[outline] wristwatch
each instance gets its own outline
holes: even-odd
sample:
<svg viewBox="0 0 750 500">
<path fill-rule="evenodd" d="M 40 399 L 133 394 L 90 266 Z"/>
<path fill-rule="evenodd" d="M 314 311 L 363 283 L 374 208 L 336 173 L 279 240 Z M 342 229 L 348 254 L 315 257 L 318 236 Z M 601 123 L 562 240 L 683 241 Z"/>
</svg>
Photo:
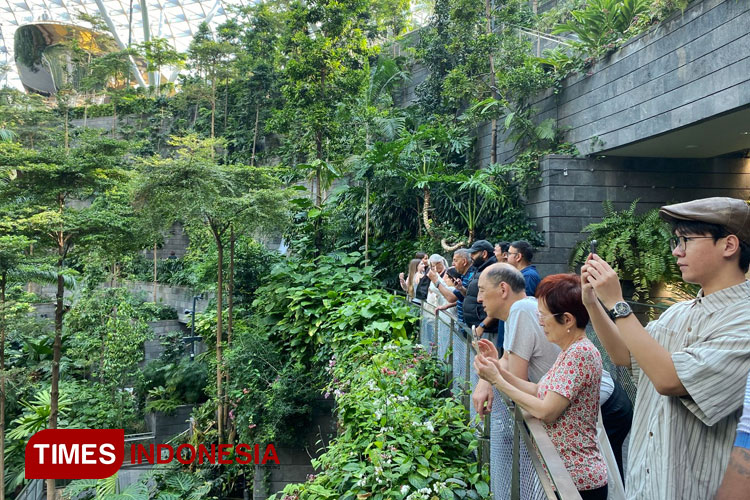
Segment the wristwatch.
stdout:
<svg viewBox="0 0 750 500">
<path fill-rule="evenodd" d="M 632 309 L 628 303 L 623 301 L 618 301 L 612 309 L 607 311 L 610 318 L 614 321 L 619 318 L 626 317 L 633 313 Z"/>
</svg>

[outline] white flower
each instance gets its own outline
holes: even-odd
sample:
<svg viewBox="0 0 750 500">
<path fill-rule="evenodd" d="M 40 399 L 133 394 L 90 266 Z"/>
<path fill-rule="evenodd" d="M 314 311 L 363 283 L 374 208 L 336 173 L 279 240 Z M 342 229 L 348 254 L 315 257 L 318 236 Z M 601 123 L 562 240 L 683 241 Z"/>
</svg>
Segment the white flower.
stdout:
<svg viewBox="0 0 750 500">
<path fill-rule="evenodd" d="M 400 489 L 400 493 L 403 495 L 407 495 L 406 494 L 409 490 L 409 486 L 407 485 L 402 485 Z"/>
<path fill-rule="evenodd" d="M 424 424 L 426 429 L 430 432 L 434 432 L 434 428 L 433 424 L 429 421 L 428 421 Z"/>
</svg>

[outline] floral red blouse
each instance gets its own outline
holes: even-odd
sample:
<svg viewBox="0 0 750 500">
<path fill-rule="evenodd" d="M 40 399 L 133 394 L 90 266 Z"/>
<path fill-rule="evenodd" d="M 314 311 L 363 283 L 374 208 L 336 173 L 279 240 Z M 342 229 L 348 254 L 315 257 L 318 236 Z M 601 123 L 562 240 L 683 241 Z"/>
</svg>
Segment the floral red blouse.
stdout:
<svg viewBox="0 0 750 500">
<path fill-rule="evenodd" d="M 599 395 L 602 370 L 601 354 L 590 340 L 585 338 L 576 341 L 559 355 L 553 366 L 539 382 L 537 396 L 542 400 L 550 390 L 570 400 L 570 404 L 555 422 L 545 425 L 547 432 L 561 457 L 576 486 L 579 491 L 591 490 L 607 485 L 607 466 L 598 448 L 596 426 L 599 409 Z"/>
</svg>

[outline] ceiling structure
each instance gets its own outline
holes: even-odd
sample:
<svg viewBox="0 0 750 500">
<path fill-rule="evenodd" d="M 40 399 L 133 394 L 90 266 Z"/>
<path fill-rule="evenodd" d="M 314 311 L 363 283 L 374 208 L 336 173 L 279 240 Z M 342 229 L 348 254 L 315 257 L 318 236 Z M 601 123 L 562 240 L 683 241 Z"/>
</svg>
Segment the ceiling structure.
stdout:
<svg viewBox="0 0 750 500">
<path fill-rule="evenodd" d="M 596 155 L 611 156 L 679 158 L 708 158 L 729 155 L 750 157 L 750 106 L 710 118 L 706 120 L 676 129 L 636 142 L 612 149 L 601 151 Z"/>
<path fill-rule="evenodd" d="M 22 89 L 14 59 L 14 35 L 19 27 L 31 24 L 57 22 L 88 27 L 88 23 L 78 20 L 79 12 L 104 19 L 113 31 L 117 42 L 124 49 L 130 40 L 132 44 L 144 42 L 146 36 L 153 38 L 166 38 L 175 49 L 181 52 L 186 51 L 200 24 L 205 21 L 211 26 L 217 26 L 227 20 L 229 7 L 235 5 L 239 6 L 254 3 L 252 0 L 56 0 L 0 0 L 0 64 L 5 64 L 8 69 L 0 84 Z M 163 75 L 168 78 L 176 75 Z M 148 6 L 144 11 L 142 5 Z"/>
</svg>

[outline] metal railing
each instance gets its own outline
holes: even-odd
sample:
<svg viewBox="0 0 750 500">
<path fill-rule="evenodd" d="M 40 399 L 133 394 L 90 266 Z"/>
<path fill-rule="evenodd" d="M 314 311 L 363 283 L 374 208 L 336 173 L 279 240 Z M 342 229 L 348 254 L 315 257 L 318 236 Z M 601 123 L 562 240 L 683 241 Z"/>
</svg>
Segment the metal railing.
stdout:
<svg viewBox="0 0 750 500">
<path fill-rule="evenodd" d="M 497 392 L 492 414 L 496 415 L 499 406 L 509 416 L 507 424 L 512 434 L 512 457 L 510 478 L 503 477 L 503 484 L 509 483 L 510 500 L 527 499 L 532 490 L 534 498 L 546 498 L 550 500 L 577 500 L 581 497 L 555 447 L 551 441 L 541 421 L 533 417 L 501 393 Z M 470 420 L 475 421 L 475 412 L 470 400 L 470 391 L 478 377 L 473 369 L 473 358 L 476 353 L 472 344 L 470 331 L 458 322 L 452 314 L 436 312 L 433 306 L 424 302 L 412 301 L 413 306 L 418 308 L 421 320 L 420 339 L 423 344 L 428 344 L 432 353 L 452 367 L 454 394 L 459 397 L 471 416 Z M 479 440 L 478 459 L 481 466 L 490 461 L 492 445 L 491 441 L 492 429 L 490 416 L 486 416 L 477 427 Z M 495 491 L 495 498 L 505 498 L 506 493 Z M 496 476 L 491 483 L 498 483 Z M 529 468 L 533 477 L 529 477 Z"/>
</svg>

